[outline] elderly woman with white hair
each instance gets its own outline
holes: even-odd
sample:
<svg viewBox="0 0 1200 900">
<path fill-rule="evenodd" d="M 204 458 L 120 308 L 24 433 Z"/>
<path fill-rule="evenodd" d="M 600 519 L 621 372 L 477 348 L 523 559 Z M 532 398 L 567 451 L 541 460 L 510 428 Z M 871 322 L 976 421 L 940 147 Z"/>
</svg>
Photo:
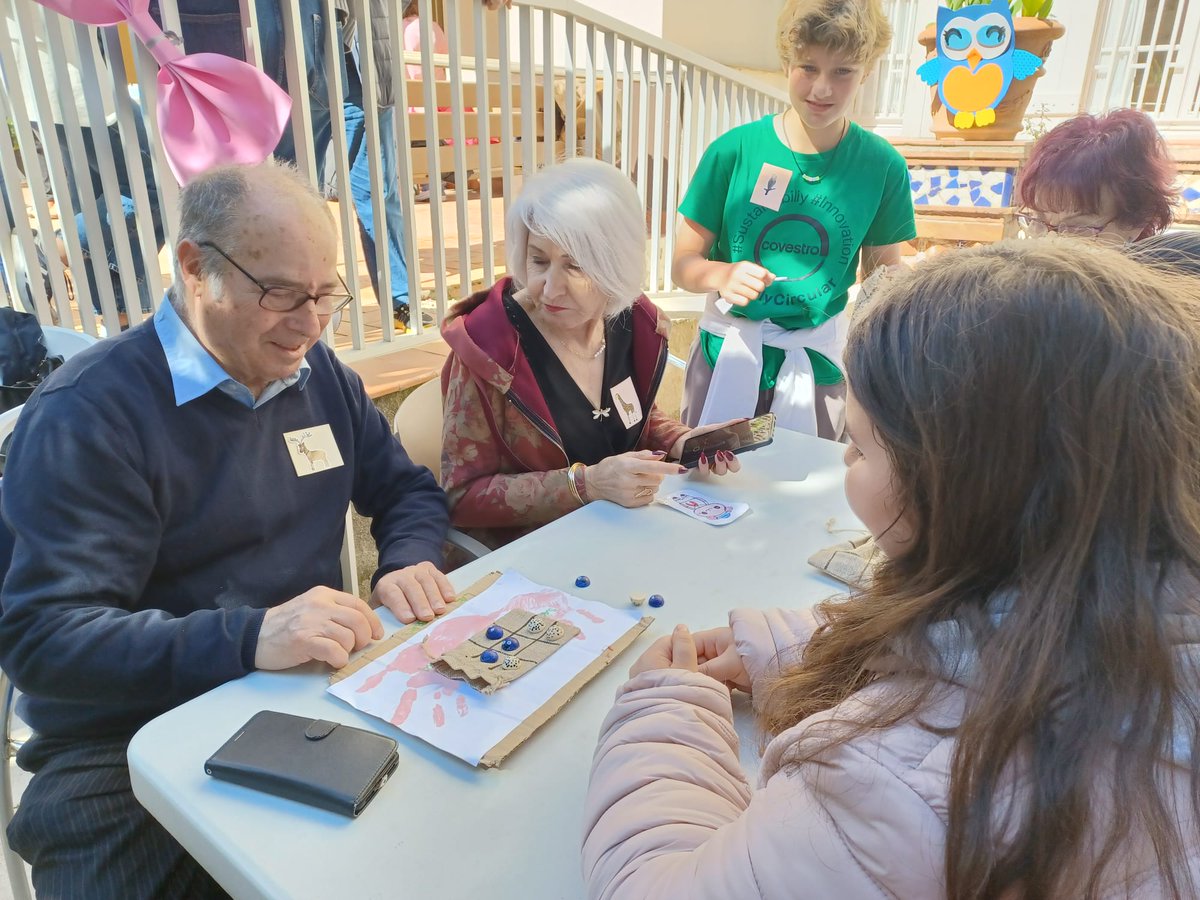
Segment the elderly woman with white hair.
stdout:
<svg viewBox="0 0 1200 900">
<path fill-rule="evenodd" d="M 530 177 L 507 213 L 506 240 L 510 276 L 452 307 L 442 330 L 451 352 L 441 375 L 444 400 L 442 484 L 450 499 L 454 524 L 493 546 L 505 543 L 590 501 L 604 499 L 632 508 L 651 503 L 664 476 L 687 471 L 677 463 L 685 439 L 722 425 L 691 430 L 662 413 L 654 403 L 667 359 L 668 320 L 641 292 L 645 261 L 645 214 L 632 183 L 610 164 L 580 157 L 545 169 Z M 721 475 L 740 467 L 732 452 L 701 459 L 701 470 Z"/>
</svg>

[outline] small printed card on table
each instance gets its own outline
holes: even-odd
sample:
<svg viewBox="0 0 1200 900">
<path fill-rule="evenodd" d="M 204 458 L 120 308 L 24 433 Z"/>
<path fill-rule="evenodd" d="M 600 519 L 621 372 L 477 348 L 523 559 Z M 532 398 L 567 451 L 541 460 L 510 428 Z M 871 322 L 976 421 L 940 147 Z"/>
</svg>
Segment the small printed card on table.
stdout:
<svg viewBox="0 0 1200 900">
<path fill-rule="evenodd" d="M 725 501 L 710 497 L 690 488 L 680 488 L 664 496 L 657 497 L 656 501 L 706 524 L 720 526 L 730 524 L 751 509 L 747 503 Z"/>
</svg>

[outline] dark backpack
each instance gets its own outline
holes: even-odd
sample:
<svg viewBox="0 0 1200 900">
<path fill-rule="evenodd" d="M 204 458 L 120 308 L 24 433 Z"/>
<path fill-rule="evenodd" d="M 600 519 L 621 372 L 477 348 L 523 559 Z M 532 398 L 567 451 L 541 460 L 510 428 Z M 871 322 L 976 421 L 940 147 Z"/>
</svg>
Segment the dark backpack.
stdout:
<svg viewBox="0 0 1200 900">
<path fill-rule="evenodd" d="M 35 316 L 9 308 L 0 308 L 0 413 L 24 404 L 33 391 L 51 372 L 63 363 L 62 356 L 49 356 L 41 326 Z"/>
<path fill-rule="evenodd" d="M 64 362 L 62 356 L 49 356 L 41 326 L 35 316 L 8 308 L 0 308 L 0 414 L 23 404 L 43 380 Z M 0 446 L 0 476 L 2 476 L 11 435 Z"/>
</svg>

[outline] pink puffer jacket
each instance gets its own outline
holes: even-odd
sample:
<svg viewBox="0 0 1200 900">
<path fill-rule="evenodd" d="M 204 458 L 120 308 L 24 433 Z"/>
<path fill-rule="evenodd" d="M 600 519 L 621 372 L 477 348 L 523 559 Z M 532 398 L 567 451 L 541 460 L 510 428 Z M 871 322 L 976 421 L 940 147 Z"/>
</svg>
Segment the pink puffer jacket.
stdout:
<svg viewBox="0 0 1200 900">
<path fill-rule="evenodd" d="M 836 709 L 807 719 L 772 740 L 764 753 L 758 789 L 751 788 L 740 765 L 729 691 L 713 679 L 695 672 L 668 669 L 642 673 L 625 684 L 603 725 L 586 802 L 583 871 L 589 897 L 696 900 L 828 898 L 858 900 L 943 898 L 943 862 L 953 738 L 937 736 L 934 729 L 955 726 L 962 713 L 965 688 L 947 681 L 933 708 L 894 727 L 860 737 L 822 754 L 816 762 L 788 765 L 794 753 L 813 746 L 819 723 L 853 714 L 863 703 L 886 703 L 888 695 L 904 687 L 904 675 L 892 675 L 855 695 Z M 729 616 L 739 651 L 754 685 L 773 672 L 776 654 L 802 645 L 814 631 L 810 612 L 736 610 Z M 1113 875 L 1121 882 L 1104 896 L 1161 897 L 1146 848 L 1134 847 Z M 1188 771 L 1181 764 L 1164 764 L 1176 786 L 1178 809 L 1187 810 Z M 1193 877 L 1200 878 L 1200 865 L 1193 847 Z"/>
</svg>

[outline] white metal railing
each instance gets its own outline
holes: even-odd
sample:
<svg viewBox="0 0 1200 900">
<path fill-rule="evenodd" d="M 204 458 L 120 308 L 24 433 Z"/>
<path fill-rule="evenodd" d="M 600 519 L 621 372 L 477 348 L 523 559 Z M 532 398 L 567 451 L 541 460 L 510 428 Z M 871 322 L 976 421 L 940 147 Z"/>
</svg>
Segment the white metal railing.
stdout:
<svg viewBox="0 0 1200 900">
<path fill-rule="evenodd" d="M 1087 109 L 1092 112 L 1103 112 L 1116 107 L 1127 106 L 1144 111 L 1164 123 L 1194 120 L 1199 116 L 1200 60 L 1195 52 L 1200 35 L 1200 3 L 1192 0 L 1131 0 L 1120 2 L 1101 0 L 1097 10 L 1098 32 L 1093 51 L 1085 100 Z"/>
<path fill-rule="evenodd" d="M 377 259 L 378 308 L 360 299 L 348 307 L 337 334 L 326 335 L 347 356 L 367 355 L 422 338 L 418 298 L 423 297 L 440 323 L 449 302 L 494 279 L 504 264 L 499 215 L 519 188 L 520 173 L 579 154 L 611 160 L 633 179 L 649 213 L 648 293 L 670 293 L 674 210 L 703 151 L 718 134 L 747 120 L 786 108 L 786 93 L 571 0 L 538 0 L 489 14 L 477 0 L 444 0 L 444 23 L 450 52 L 434 55 L 431 0 L 420 0 L 422 51 L 402 54 L 401 0 L 386 0 L 393 63 L 390 75 L 376 71 L 369 0 L 349 0 L 359 27 L 360 61 Z M 178 191 L 165 164 L 155 121 L 156 63 L 134 39 L 132 72 L 127 72 L 119 29 L 80 26 L 27 0 L 0 0 L 1 115 L 12 122 L 17 148 L 0 139 L 0 173 L 14 218 L 9 229 L 0 228 L 0 259 L 7 274 L 0 303 L 33 308 L 44 323 L 55 321 L 92 333 L 114 333 L 123 325 L 104 259 L 102 222 L 111 222 L 113 266 L 131 325 L 143 320 L 134 259 L 143 263 L 149 307 L 157 307 L 170 280 L 170 251 L 158 251 L 153 221 L 161 218 L 167 247 L 172 246 Z M 311 22 L 299 9 L 308 2 L 334 22 L 333 0 L 294 0 L 281 6 L 286 73 L 291 89 L 297 165 L 317 185 L 326 170 L 336 172 L 345 277 L 350 285 L 366 284 L 359 270 L 358 228 L 348 190 L 349 164 L 342 104 L 342 74 L 337 65 L 326 66 L 331 133 L 327 160 L 317 159 L 301 29 Z M 391 284 L 375 80 L 391 76 L 395 103 L 394 124 L 413 334 L 400 336 L 389 315 Z M 247 60 L 262 59 L 257 16 L 278 0 L 225 0 L 240 12 Z M 124 159 L 135 228 L 127 238 L 116 159 Z M 434 110 L 445 103 L 450 112 L 421 116 L 425 148 L 414 148 L 408 109 Z M 94 298 L 89 289 L 79 231 L 87 236 L 99 270 Z M 432 190 L 427 210 L 412 195 L 414 166 L 427 173 Z M 182 35 L 176 0 L 162 0 L 165 29 Z M 325 58 L 337 60 L 343 49 L 332 29 L 325 29 Z M 452 202 L 442 199 L 436 187 L 451 170 L 456 188 Z M 421 65 L 421 84 L 406 79 L 404 61 Z M 468 169 L 479 170 L 479 196 L 468 194 Z M 37 260 L 41 249 L 51 290 L 46 293 Z M 139 149 L 138 115 L 145 124 L 145 157 Z M 499 110 L 493 110 L 488 86 L 499 87 Z M 493 196 L 491 174 L 498 174 L 503 199 Z M 93 197 L 91 167 L 102 187 Z M 41 190 L 45 175 L 51 186 L 50 198 Z M 60 230 L 61 248 L 49 237 Z"/>
</svg>

